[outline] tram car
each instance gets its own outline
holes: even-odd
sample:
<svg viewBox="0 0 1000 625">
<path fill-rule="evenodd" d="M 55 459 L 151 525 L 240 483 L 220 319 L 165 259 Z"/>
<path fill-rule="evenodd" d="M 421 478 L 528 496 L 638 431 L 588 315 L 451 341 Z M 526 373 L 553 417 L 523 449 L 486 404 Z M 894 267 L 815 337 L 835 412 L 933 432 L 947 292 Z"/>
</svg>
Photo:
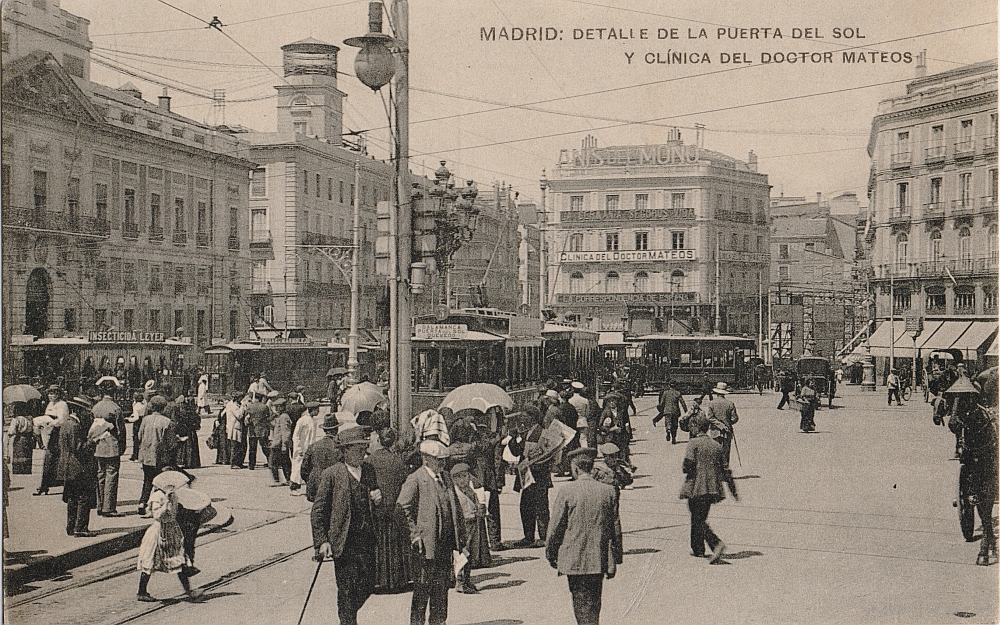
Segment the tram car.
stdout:
<svg viewBox="0 0 1000 625">
<path fill-rule="evenodd" d="M 601 364 L 598 342 L 599 333 L 572 326 L 551 322 L 545 324 L 542 330 L 545 376 L 553 378 L 579 380 L 591 388 L 595 384 Z"/>
<path fill-rule="evenodd" d="M 444 318 L 426 317 L 416 319 L 412 344 L 412 407 L 414 413 L 437 408 L 450 390 L 469 383 L 490 383 L 504 388 L 513 400 L 516 411 L 536 398 L 544 373 L 543 343 L 540 320 L 487 308 L 468 308 L 452 311 Z"/>
<path fill-rule="evenodd" d="M 682 393 L 695 394 L 701 392 L 705 373 L 713 384 L 724 381 L 732 388 L 747 388 L 747 381 L 753 377 L 748 374 L 750 360 L 756 356 L 756 342 L 752 339 L 733 336 L 710 336 L 653 334 L 640 337 L 636 340 L 644 344 L 642 363 L 645 367 L 647 387 L 658 393 L 670 379 Z"/>
</svg>

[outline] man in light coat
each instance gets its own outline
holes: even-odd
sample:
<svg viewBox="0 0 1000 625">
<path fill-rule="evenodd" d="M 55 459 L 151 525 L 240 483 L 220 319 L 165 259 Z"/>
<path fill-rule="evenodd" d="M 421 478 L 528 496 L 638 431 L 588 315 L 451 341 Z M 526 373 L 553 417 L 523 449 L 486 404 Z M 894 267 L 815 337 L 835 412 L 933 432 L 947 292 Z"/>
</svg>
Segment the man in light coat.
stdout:
<svg viewBox="0 0 1000 625">
<path fill-rule="evenodd" d="M 546 547 L 546 556 L 551 566 L 567 577 L 577 625 L 599 625 L 603 584 L 604 578 L 614 579 L 617 565 L 623 562 L 622 532 L 618 511 L 618 496 L 615 487 L 596 481 L 591 475 L 597 450 L 590 448 L 581 448 L 569 453 L 572 481 L 564 484 L 557 490 L 552 510 L 552 523 Z"/>
<path fill-rule="evenodd" d="M 423 440 L 418 447 L 424 464 L 406 478 L 397 501 L 402 508 L 408 522 L 416 573 L 410 616 L 410 625 L 442 625 L 447 621 L 448 595 L 453 573 L 453 552 L 466 543 L 464 519 L 450 475 L 444 468 L 449 449 L 439 441 Z"/>
<path fill-rule="evenodd" d="M 714 390 L 716 397 L 709 402 L 706 411 L 706 415 L 713 430 L 712 434 L 718 441 L 722 448 L 724 464 L 724 468 L 728 470 L 730 466 L 731 445 L 733 438 L 733 427 L 739 419 L 735 405 L 727 397 L 730 391 L 727 384 L 719 381 Z"/>
<path fill-rule="evenodd" d="M 121 456 L 125 452 L 127 435 L 125 423 L 121 408 L 108 393 L 93 407 L 92 412 L 95 422 L 103 422 L 105 427 L 91 428 L 87 435 L 94 447 L 94 454 L 97 465 L 97 514 L 101 516 L 118 517 L 124 515 L 117 511 L 119 480 Z"/>
<path fill-rule="evenodd" d="M 163 395 L 156 395 L 150 399 L 148 408 L 151 413 L 142 419 L 139 435 L 139 460 L 141 464 L 144 478 L 138 511 L 141 516 L 147 516 L 146 505 L 152 492 L 153 485 L 152 480 L 166 466 L 173 464 L 178 442 L 174 422 L 162 413 L 168 408 L 168 401 Z"/>
</svg>

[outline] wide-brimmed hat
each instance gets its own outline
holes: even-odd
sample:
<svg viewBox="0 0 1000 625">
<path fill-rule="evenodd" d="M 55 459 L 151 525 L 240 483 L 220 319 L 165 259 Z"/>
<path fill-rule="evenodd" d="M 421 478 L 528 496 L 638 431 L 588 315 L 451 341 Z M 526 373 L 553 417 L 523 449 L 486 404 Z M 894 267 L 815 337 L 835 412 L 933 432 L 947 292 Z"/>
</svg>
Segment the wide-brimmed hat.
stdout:
<svg viewBox="0 0 1000 625">
<path fill-rule="evenodd" d="M 287 402 L 286 398 L 280 397 L 272 401 L 272 406 L 281 408 L 280 407 L 284 406 Z"/>
<path fill-rule="evenodd" d="M 575 449 L 567 454 L 567 458 L 571 460 L 578 457 L 588 457 L 591 459 L 595 459 L 597 455 L 598 450 L 590 447 L 583 447 Z"/>
<path fill-rule="evenodd" d="M 46 394 L 63 394 L 63 390 L 60 386 L 56 385 L 50 385 L 46 390 Z"/>
<path fill-rule="evenodd" d="M 338 429 L 340 425 L 340 421 L 338 419 L 335 413 L 329 412 L 324 418 L 321 428 L 326 431 L 330 431 Z"/>
<path fill-rule="evenodd" d="M 943 393 L 948 394 L 980 394 L 980 390 L 976 388 L 970 380 L 964 376 L 961 376 Z"/>
<path fill-rule="evenodd" d="M 422 440 L 419 446 L 419 452 L 435 458 L 446 458 L 449 454 L 448 447 L 439 441 L 430 439 Z"/>
<path fill-rule="evenodd" d="M 598 446 L 598 450 L 603 456 L 607 456 L 619 453 L 620 449 L 615 444 L 608 442 Z"/>
<path fill-rule="evenodd" d="M 713 390 L 713 393 L 720 394 L 724 395 L 729 394 L 730 391 L 728 385 L 724 382 L 718 382 Z"/>
<path fill-rule="evenodd" d="M 79 395 L 72 398 L 73 399 L 66 400 L 68 404 L 88 410 L 89 410 L 94 406 L 93 401 L 88 397 Z"/>
<path fill-rule="evenodd" d="M 365 445 L 369 444 L 369 436 L 363 428 L 354 426 L 341 431 L 337 435 L 336 440 L 337 446 L 361 445 Z"/>
<path fill-rule="evenodd" d="M 145 390 L 151 390 L 154 388 L 155 384 L 155 380 L 151 379 L 145 382 L 144 387 Z"/>
<path fill-rule="evenodd" d="M 573 389 L 578 390 L 583 390 L 585 389 L 585 385 L 581 382 L 577 381 L 573 381 L 571 385 Z"/>
<path fill-rule="evenodd" d="M 266 394 L 267 399 L 268 398 L 274 398 L 279 397 L 280 393 L 276 390 L 272 390 Z"/>
</svg>

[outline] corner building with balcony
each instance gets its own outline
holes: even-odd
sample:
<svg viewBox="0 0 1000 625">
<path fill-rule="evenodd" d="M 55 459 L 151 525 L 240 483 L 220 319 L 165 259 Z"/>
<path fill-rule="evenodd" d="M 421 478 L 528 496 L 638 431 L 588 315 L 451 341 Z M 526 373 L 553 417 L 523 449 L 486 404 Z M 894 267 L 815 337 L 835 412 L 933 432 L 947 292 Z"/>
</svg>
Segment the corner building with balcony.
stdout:
<svg viewBox="0 0 1000 625">
<path fill-rule="evenodd" d="M 902 337 L 905 317 L 923 317 L 925 328 L 916 343 L 922 357 L 933 348 L 961 348 L 973 359 L 980 348 L 986 325 L 972 325 L 977 321 L 986 322 L 995 333 L 997 310 L 998 250 L 997 211 L 997 60 L 992 60 L 930 75 L 921 75 L 925 69 L 920 64 L 917 78 L 907 85 L 905 94 L 881 102 L 873 120 L 868 150 L 871 159 L 869 228 L 866 242 L 870 250 L 870 283 L 875 295 L 877 317 L 881 320 L 896 319 L 894 357 L 912 358 L 912 339 Z M 876 357 L 888 357 L 889 328 L 883 324 L 869 342 Z"/>
<path fill-rule="evenodd" d="M 373 328 L 376 324 L 376 301 L 384 296 L 384 282 L 375 275 L 376 205 L 389 199 L 392 182 L 392 166 L 345 146 L 342 135 L 344 93 L 337 88 L 337 47 L 311 38 L 282 46 L 284 82 L 277 86 L 276 132 L 257 132 L 241 135 L 252 144 L 251 157 L 258 164 L 251 177 L 249 206 L 251 273 L 249 301 L 254 325 L 257 329 L 304 330 L 315 339 L 337 338 L 346 343 L 350 320 L 351 248 L 353 241 L 353 198 L 357 193 L 360 204 L 359 237 L 359 328 Z M 355 184 L 355 163 L 360 163 L 360 186 Z"/>
<path fill-rule="evenodd" d="M 641 335 L 656 331 L 677 334 L 718 333 L 754 336 L 759 332 L 760 294 L 767 295 L 769 282 L 769 187 L 766 175 L 757 172 L 756 155 L 744 162 L 682 141 L 679 130 L 673 129 L 665 144 L 600 147 L 592 136 L 584 139 L 580 150 L 563 150 L 550 179 L 542 181 L 549 197 L 542 215 L 547 249 L 548 295 L 546 305 L 558 318 L 593 330 Z"/>
<path fill-rule="evenodd" d="M 243 302 L 249 280 L 247 209 L 248 147 L 231 134 L 172 113 L 166 93 L 153 105 L 129 82 L 116 90 L 90 81 L 89 21 L 60 9 L 58 0 L 40 3 L 15 0 L 3 3 L 3 96 L 2 164 L 3 336 L 5 348 L 13 335 L 23 344 L 42 339 L 55 340 L 109 330 L 185 337 L 201 349 L 216 339 L 231 339 L 246 334 L 247 322 Z M 5 351 L 4 373 L 11 373 Z"/>
</svg>

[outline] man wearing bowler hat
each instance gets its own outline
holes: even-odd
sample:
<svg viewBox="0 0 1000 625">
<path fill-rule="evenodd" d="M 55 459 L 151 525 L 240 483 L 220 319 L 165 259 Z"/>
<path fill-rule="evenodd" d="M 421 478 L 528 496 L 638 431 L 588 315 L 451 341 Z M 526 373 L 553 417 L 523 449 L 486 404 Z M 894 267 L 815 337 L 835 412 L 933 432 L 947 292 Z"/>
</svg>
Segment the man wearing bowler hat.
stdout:
<svg viewBox="0 0 1000 625">
<path fill-rule="evenodd" d="M 569 453 L 572 481 L 562 484 L 556 493 L 552 509 L 552 520 L 545 553 L 551 566 L 567 577 L 577 625 L 599 625 L 602 598 L 603 580 L 614 578 L 617 565 L 623 562 L 622 532 L 618 511 L 618 495 L 614 487 L 596 480 L 591 475 L 597 450 L 590 448 L 581 448 Z"/>
<path fill-rule="evenodd" d="M 739 419 L 735 405 L 727 397 L 730 391 L 726 382 L 718 382 L 713 391 L 716 397 L 709 402 L 706 411 L 706 415 L 713 431 L 711 435 L 716 438 L 722 447 L 724 464 L 724 469 L 728 470 L 730 466 L 731 445 L 733 438 L 733 427 Z"/>
<path fill-rule="evenodd" d="M 318 558 L 333 558 L 338 592 L 338 613 L 341 625 L 356 625 L 358 612 L 374 589 L 375 577 L 375 532 L 373 506 L 381 502 L 381 493 L 376 486 L 374 471 L 368 464 L 362 465 L 369 441 L 367 434 L 361 427 L 352 427 L 337 434 L 337 444 L 343 451 L 343 460 L 325 469 L 322 474 L 311 513 L 312 534 Z"/>
<path fill-rule="evenodd" d="M 336 442 L 336 438 L 339 428 L 339 421 L 336 415 L 331 412 L 326 415 L 321 427 L 326 435 L 312 443 L 305 452 L 299 474 L 306 485 L 306 499 L 314 503 L 321 477 L 325 469 L 341 461 L 343 452 Z"/>
<path fill-rule="evenodd" d="M 450 474 L 444 470 L 448 449 L 442 442 L 428 439 L 421 442 L 419 448 L 423 462 L 422 466 L 408 476 L 401 489 L 397 502 L 402 507 L 409 525 L 416 577 L 411 605 L 410 625 L 442 625 L 447 621 L 448 601 L 448 590 L 452 586 L 453 564 L 452 552 L 465 546 L 465 524 Z"/>
<path fill-rule="evenodd" d="M 91 418 L 89 412 L 93 404 L 88 397 L 78 396 L 68 402 L 70 414 L 60 426 L 58 477 L 64 481 L 63 501 L 67 504 L 67 520 L 66 531 L 68 535 L 79 537 L 94 537 L 89 528 L 90 511 L 96 506 L 97 479 L 97 470 L 92 448 L 87 443 L 87 433 Z"/>
</svg>

